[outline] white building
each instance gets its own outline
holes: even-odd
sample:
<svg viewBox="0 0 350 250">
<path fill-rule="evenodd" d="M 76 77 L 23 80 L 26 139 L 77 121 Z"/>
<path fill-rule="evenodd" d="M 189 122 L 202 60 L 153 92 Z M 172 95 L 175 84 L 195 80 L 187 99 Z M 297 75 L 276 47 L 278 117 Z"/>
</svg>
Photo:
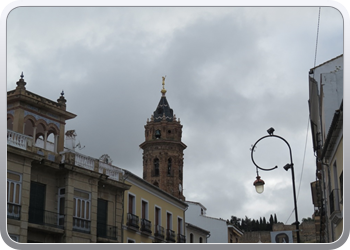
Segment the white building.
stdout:
<svg viewBox="0 0 350 250">
<path fill-rule="evenodd" d="M 314 150 L 316 158 L 316 181 L 312 183 L 313 202 L 315 207 L 315 220 L 319 221 L 316 225 L 316 232 L 319 236 L 319 242 L 332 242 L 337 240 L 343 234 L 343 134 L 343 54 L 326 62 L 310 70 L 309 75 L 309 108 Z"/>
<path fill-rule="evenodd" d="M 210 232 L 210 237 L 207 239 L 207 243 L 238 243 L 240 238 L 243 234 L 241 231 L 232 225 L 227 223 L 226 220 L 207 216 L 206 213 L 206 208 L 202 204 L 198 202 L 186 201 L 189 206 L 185 213 L 186 219 L 186 223 L 189 223 L 198 227 L 206 230 Z"/>
</svg>

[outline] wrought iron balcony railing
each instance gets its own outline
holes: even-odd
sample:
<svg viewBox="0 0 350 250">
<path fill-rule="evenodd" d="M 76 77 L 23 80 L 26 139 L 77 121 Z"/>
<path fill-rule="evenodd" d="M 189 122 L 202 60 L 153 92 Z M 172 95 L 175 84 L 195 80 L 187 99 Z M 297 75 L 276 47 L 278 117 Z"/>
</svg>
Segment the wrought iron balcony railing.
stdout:
<svg viewBox="0 0 350 250">
<path fill-rule="evenodd" d="M 64 227 L 64 218 L 63 220 L 61 219 L 65 217 L 63 216 L 65 215 L 59 215 L 58 213 L 34 208 L 29 206 L 29 210 L 28 221 L 30 223 L 48 226 L 63 229 Z"/>
<path fill-rule="evenodd" d="M 133 227 L 135 228 L 139 228 L 139 217 L 136 215 L 129 213 L 127 215 L 127 226 Z"/>
<path fill-rule="evenodd" d="M 97 223 L 97 237 L 107 238 L 108 239 L 117 240 L 117 227 L 115 226 L 108 225 L 104 223 Z"/>
<path fill-rule="evenodd" d="M 176 241 L 175 238 L 176 238 L 175 233 L 173 230 L 169 229 L 167 229 L 166 232 L 166 240 L 171 242 L 175 242 Z"/>
<path fill-rule="evenodd" d="M 17 204 L 9 203 L 7 203 L 7 218 L 13 219 L 20 220 L 21 208 L 21 206 Z"/>
<path fill-rule="evenodd" d="M 186 243 L 186 237 L 184 235 L 180 234 L 178 234 L 177 241 L 179 243 Z"/>
<path fill-rule="evenodd" d="M 139 229 L 143 232 L 145 232 L 152 233 L 151 226 L 151 222 L 149 220 L 145 219 L 141 219 L 141 229 Z"/>
<path fill-rule="evenodd" d="M 164 229 L 163 227 L 159 225 L 155 225 L 155 231 L 154 235 L 159 238 L 164 238 Z"/>
</svg>

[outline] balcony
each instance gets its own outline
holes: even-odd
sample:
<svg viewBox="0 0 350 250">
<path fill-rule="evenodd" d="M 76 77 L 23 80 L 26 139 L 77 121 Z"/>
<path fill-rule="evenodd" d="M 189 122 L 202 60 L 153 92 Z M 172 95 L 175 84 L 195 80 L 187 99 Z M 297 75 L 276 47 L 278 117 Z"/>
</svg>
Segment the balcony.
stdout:
<svg viewBox="0 0 350 250">
<path fill-rule="evenodd" d="M 339 189 L 333 189 L 330 195 L 329 196 L 330 214 L 330 219 L 334 224 L 338 224 L 342 219 L 343 217 L 340 208 Z"/>
<path fill-rule="evenodd" d="M 21 208 L 21 206 L 17 204 L 9 203 L 7 203 L 7 218 L 18 220 L 20 220 Z"/>
<path fill-rule="evenodd" d="M 164 239 L 164 229 L 163 227 L 159 225 L 155 225 L 155 232 L 154 234 L 157 238 Z"/>
<path fill-rule="evenodd" d="M 145 219 L 141 219 L 141 232 L 145 232 L 150 234 L 152 233 L 151 226 L 151 222 L 149 220 Z"/>
<path fill-rule="evenodd" d="M 97 223 L 97 237 L 99 237 L 114 240 L 116 241 L 117 239 L 117 227 L 115 226 L 111 226 L 104 223 Z"/>
<path fill-rule="evenodd" d="M 54 212 L 29 207 L 29 211 L 28 222 L 31 223 L 41 225 L 63 229 L 64 227 L 64 215 L 60 215 Z"/>
<path fill-rule="evenodd" d="M 179 243 L 186 243 L 186 237 L 184 235 L 180 234 L 178 234 L 177 241 Z"/>
<path fill-rule="evenodd" d="M 79 232 L 86 233 L 90 233 L 91 226 L 91 222 L 90 220 L 80 219 L 82 218 L 73 217 L 73 230 Z"/>
<path fill-rule="evenodd" d="M 49 141 L 46 142 L 46 145 L 42 139 L 38 138 L 34 144 L 33 139 L 33 137 L 18 133 L 8 129 L 7 132 L 7 145 L 9 145 L 13 147 L 22 149 L 37 153 L 38 154 L 51 161 L 56 161 L 55 144 Z"/>
<path fill-rule="evenodd" d="M 27 145 L 30 144 L 31 146 L 33 138 L 29 136 L 15 132 L 11 130 L 7 129 L 7 144 L 11 146 L 19 148 L 25 150 L 27 150 Z"/>
<path fill-rule="evenodd" d="M 60 153 L 61 155 L 61 160 L 62 164 L 64 162 L 72 164 L 88 170 L 93 171 L 99 172 L 99 173 L 108 175 L 108 178 L 117 181 L 119 181 L 120 176 L 118 176 L 124 172 L 119 168 L 107 163 L 103 162 L 98 159 L 88 156 L 79 153 L 73 150 L 67 149 L 65 149 L 65 151 Z"/>
<path fill-rule="evenodd" d="M 127 215 L 127 226 L 129 226 L 129 227 L 134 229 L 137 230 L 139 229 L 139 217 L 133 214 L 129 213 Z"/>
<path fill-rule="evenodd" d="M 174 239 L 176 238 L 175 233 L 173 230 L 169 229 L 167 229 L 166 232 L 166 240 L 169 242 L 173 242 L 177 241 Z"/>
</svg>

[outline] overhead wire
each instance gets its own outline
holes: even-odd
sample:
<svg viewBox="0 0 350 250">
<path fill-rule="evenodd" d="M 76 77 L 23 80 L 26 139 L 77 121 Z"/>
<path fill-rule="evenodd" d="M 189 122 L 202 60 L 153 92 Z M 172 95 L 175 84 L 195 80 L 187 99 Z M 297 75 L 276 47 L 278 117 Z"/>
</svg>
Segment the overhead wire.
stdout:
<svg viewBox="0 0 350 250">
<path fill-rule="evenodd" d="M 307 143 L 308 139 L 309 129 L 310 122 L 310 118 L 309 116 L 308 120 L 306 136 L 306 140 L 304 150 L 304 154 L 303 158 L 301 174 L 300 179 L 299 186 L 296 199 L 298 200 L 301 186 L 302 179 L 304 167 L 306 152 Z M 314 62 L 314 67 L 316 66 L 316 62 L 318 45 L 319 29 L 320 23 L 321 7 L 319 7 L 318 16 L 318 21 L 316 39 L 315 53 Z M 295 210 L 295 208 L 294 207 L 291 213 L 285 223 L 286 225 Z"/>
</svg>

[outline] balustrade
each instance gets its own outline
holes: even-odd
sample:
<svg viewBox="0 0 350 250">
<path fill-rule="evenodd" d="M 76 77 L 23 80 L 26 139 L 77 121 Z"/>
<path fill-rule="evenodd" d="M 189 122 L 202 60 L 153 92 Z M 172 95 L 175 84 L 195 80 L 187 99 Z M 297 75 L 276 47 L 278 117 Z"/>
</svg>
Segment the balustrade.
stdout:
<svg viewBox="0 0 350 250">
<path fill-rule="evenodd" d="M 7 144 L 12 146 L 26 150 L 27 148 L 27 142 L 30 140 L 32 140 L 32 137 L 22 134 L 18 133 L 8 129 L 7 132 Z"/>
</svg>

